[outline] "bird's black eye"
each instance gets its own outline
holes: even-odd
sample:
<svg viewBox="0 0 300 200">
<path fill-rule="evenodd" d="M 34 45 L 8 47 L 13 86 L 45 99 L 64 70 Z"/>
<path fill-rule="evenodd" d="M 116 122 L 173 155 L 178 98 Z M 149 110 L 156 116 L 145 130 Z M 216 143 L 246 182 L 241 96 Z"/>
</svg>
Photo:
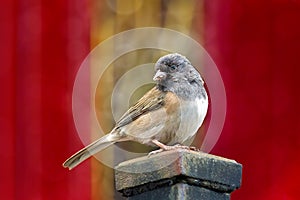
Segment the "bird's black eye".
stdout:
<svg viewBox="0 0 300 200">
<path fill-rule="evenodd" d="M 171 65 L 170 68 L 171 71 L 174 71 L 176 69 L 176 65 Z"/>
</svg>

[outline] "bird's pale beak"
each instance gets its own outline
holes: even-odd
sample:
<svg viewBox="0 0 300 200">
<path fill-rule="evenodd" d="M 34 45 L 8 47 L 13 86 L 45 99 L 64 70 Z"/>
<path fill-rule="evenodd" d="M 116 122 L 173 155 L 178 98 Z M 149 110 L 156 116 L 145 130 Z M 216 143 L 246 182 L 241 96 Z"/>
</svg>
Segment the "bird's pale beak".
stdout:
<svg viewBox="0 0 300 200">
<path fill-rule="evenodd" d="M 154 76 L 153 79 L 155 81 L 161 81 L 161 80 L 166 78 L 166 73 L 159 70 L 158 70 Z"/>
</svg>

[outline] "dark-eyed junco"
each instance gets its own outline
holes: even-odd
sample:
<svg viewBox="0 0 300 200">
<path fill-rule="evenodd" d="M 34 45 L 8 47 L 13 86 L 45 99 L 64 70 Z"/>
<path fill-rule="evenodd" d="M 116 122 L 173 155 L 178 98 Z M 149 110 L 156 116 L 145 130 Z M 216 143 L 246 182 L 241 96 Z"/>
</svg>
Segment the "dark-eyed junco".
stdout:
<svg viewBox="0 0 300 200">
<path fill-rule="evenodd" d="M 155 74 L 153 79 L 157 84 L 149 91 L 134 105 L 122 116 L 110 133 L 105 135 L 79 151 L 72 156 L 63 163 L 64 167 L 71 169 L 75 167 L 88 158 L 98 152 L 117 142 L 128 141 L 134 141 L 151 146 L 155 145 L 164 150 L 172 149 L 172 146 L 166 146 L 169 145 L 182 144 L 195 135 L 197 131 L 202 124 L 207 112 L 208 106 L 208 97 L 204 87 L 204 83 L 200 75 L 195 68 L 191 65 L 190 61 L 180 54 L 175 53 L 166 55 L 160 58 L 155 65 Z"/>
</svg>

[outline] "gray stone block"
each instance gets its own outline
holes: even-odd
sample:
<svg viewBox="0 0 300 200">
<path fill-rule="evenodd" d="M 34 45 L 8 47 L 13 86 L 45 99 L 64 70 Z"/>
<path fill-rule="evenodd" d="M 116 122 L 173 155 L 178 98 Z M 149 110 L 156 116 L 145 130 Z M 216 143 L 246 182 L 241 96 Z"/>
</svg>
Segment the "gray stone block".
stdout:
<svg viewBox="0 0 300 200">
<path fill-rule="evenodd" d="M 185 196 L 185 199 L 194 199 L 195 195 L 204 197 L 200 199 L 229 199 L 229 194 L 241 186 L 241 181 L 242 165 L 232 160 L 200 152 L 178 149 L 179 150 L 166 151 L 149 157 L 147 156 L 123 162 L 118 165 L 115 171 L 116 189 L 121 192 L 124 196 L 130 197 L 130 199 L 140 199 L 138 198 L 149 199 L 159 198 L 168 199 L 176 199 L 175 197 Z"/>
</svg>

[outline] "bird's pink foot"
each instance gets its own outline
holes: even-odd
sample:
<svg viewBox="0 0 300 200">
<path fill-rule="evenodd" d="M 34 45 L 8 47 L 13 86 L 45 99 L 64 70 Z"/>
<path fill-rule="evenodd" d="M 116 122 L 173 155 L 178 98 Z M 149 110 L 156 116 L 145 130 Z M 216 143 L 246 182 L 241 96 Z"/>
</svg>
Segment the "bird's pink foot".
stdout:
<svg viewBox="0 0 300 200">
<path fill-rule="evenodd" d="M 201 151 L 195 147 L 191 147 L 178 144 L 177 144 L 173 146 L 169 146 L 162 143 L 157 140 L 152 140 L 153 143 L 159 147 L 160 147 L 160 149 L 152 151 L 147 155 L 150 156 L 158 153 L 160 153 L 164 151 L 168 151 L 178 149 L 183 149 L 195 151 Z"/>
</svg>

